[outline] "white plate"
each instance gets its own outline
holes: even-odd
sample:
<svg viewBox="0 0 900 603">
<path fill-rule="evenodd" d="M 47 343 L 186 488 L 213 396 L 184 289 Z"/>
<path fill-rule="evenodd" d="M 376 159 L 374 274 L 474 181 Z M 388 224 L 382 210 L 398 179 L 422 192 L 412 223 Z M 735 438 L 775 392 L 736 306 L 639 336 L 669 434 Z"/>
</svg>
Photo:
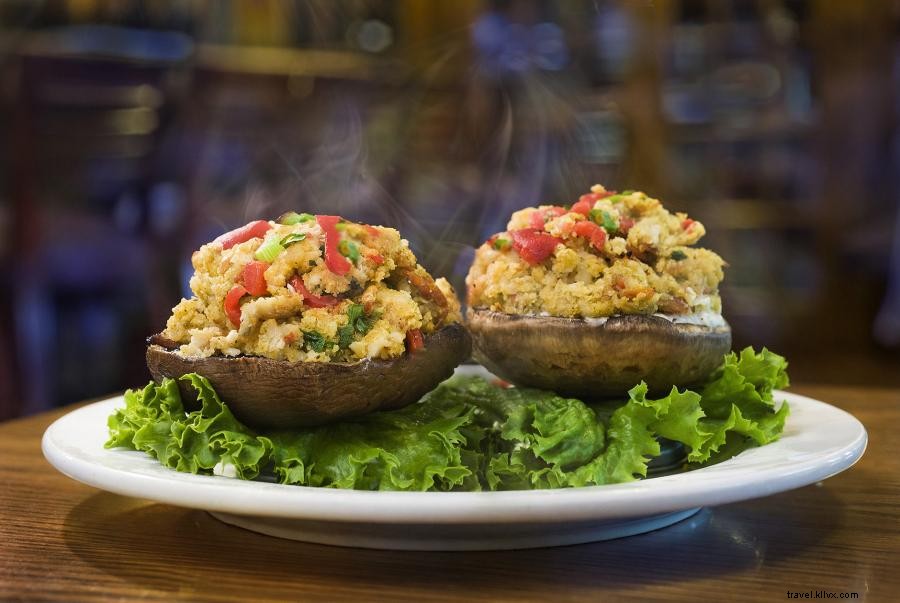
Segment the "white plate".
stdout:
<svg viewBox="0 0 900 603">
<path fill-rule="evenodd" d="M 320 543 L 358 547 L 419 550 L 477 550 L 528 548 L 597 541 L 640 533 L 669 525 L 693 515 L 699 508 L 760 497 L 814 483 L 849 468 L 863 455 L 868 437 L 862 424 L 849 413 L 819 401 L 780 391 L 775 398 L 787 400 L 792 410 L 780 441 L 746 451 L 728 461 L 691 472 L 614 485 L 554 490 L 468 493 L 376 492 L 312 488 L 181 473 L 165 468 L 142 452 L 103 449 L 107 436 L 106 419 L 124 400 L 116 397 L 75 410 L 54 422 L 43 435 L 42 448 L 47 459 L 60 471 L 78 481 L 111 492 L 184 507 L 204 509 L 225 522 L 275 536 Z"/>
</svg>

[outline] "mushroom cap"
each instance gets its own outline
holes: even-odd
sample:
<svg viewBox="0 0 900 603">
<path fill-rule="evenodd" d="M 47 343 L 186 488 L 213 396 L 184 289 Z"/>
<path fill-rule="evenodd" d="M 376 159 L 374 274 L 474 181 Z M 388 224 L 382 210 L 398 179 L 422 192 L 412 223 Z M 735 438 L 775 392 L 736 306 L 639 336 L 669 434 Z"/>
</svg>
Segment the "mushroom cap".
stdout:
<svg viewBox="0 0 900 603">
<path fill-rule="evenodd" d="M 238 420 L 255 429 L 287 429 L 321 424 L 381 410 L 397 409 L 415 402 L 453 373 L 455 367 L 470 356 L 471 338 L 462 324 L 452 324 L 424 337 L 425 349 L 387 360 L 365 359 L 351 363 L 292 362 L 252 356 L 192 358 L 182 356 L 161 344 L 165 341 L 156 336 L 150 338 L 146 354 L 147 365 L 154 379 L 159 383 L 164 377 L 177 378 L 188 373 L 197 373 L 207 378 Z M 186 408 L 197 408 L 196 395 L 189 383 L 179 380 L 179 386 Z"/>
<path fill-rule="evenodd" d="M 731 345 L 731 331 L 727 324 L 717 327 L 678 323 L 654 315 L 615 315 L 604 321 L 546 316 L 517 315 L 470 307 L 466 320 L 472 337 L 474 358 L 497 375 L 517 385 L 551 390 L 560 394 L 589 400 L 622 395 L 643 379 L 653 394 L 667 393 L 672 386 L 687 387 L 701 382 L 720 366 Z"/>
</svg>

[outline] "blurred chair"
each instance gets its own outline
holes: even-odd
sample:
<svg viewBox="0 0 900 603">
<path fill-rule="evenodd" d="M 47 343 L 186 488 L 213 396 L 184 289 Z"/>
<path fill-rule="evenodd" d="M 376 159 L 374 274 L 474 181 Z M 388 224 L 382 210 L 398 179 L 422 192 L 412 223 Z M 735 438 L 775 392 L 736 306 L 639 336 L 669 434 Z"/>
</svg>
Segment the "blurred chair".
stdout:
<svg viewBox="0 0 900 603">
<path fill-rule="evenodd" d="M 11 141 L 14 150 L 12 184 L 16 243 L 13 254 L 15 297 L 13 301 L 24 415 L 51 407 L 55 403 L 118 389 L 140 363 L 141 346 L 131 345 L 148 333 L 146 322 L 160 267 L 154 264 L 153 234 L 149 229 L 148 202 L 157 181 L 164 179 L 159 147 L 179 84 L 178 74 L 191 51 L 190 41 L 180 34 L 101 27 L 79 27 L 38 34 L 19 52 L 18 98 Z"/>
</svg>

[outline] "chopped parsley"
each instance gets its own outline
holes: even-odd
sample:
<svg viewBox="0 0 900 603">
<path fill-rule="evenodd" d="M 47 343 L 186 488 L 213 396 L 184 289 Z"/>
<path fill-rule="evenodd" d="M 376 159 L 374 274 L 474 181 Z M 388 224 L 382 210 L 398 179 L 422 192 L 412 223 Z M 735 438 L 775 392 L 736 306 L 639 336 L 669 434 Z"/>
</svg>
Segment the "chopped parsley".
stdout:
<svg viewBox="0 0 900 603">
<path fill-rule="evenodd" d="M 364 306 L 360 304 L 352 304 L 348 309 L 348 324 L 338 328 L 338 345 L 342 348 L 348 347 L 355 337 L 356 332 L 363 336 L 369 331 L 380 316 L 376 313 L 366 314 L 364 310 Z"/>
<path fill-rule="evenodd" d="M 320 333 L 316 331 L 303 331 L 304 343 L 311 349 L 316 352 L 322 353 L 324 350 L 332 344 Z"/>
<path fill-rule="evenodd" d="M 672 260 L 679 261 L 683 260 L 687 258 L 687 256 L 683 251 L 679 250 L 675 250 L 671 253 L 670 257 Z"/>
<path fill-rule="evenodd" d="M 338 344 L 341 349 L 347 348 L 354 341 L 354 333 L 352 325 L 348 324 L 338 328 L 337 332 L 338 336 Z"/>
<path fill-rule="evenodd" d="M 509 248 L 511 244 L 509 240 L 504 238 L 498 238 L 493 241 L 492 246 L 495 250 L 499 250 L 501 251 L 505 250 Z"/>
</svg>

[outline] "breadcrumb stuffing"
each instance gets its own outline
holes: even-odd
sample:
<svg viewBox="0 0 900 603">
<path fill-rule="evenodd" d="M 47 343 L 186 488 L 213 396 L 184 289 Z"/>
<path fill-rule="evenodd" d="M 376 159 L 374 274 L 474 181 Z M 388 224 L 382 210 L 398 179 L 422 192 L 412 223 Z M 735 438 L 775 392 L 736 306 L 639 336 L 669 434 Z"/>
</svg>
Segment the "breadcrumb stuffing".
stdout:
<svg viewBox="0 0 900 603">
<path fill-rule="evenodd" d="M 725 264 L 721 257 L 707 249 L 693 247 L 705 233 L 704 225 L 682 213 L 669 213 L 659 201 L 641 192 L 613 193 L 598 184 L 570 208 L 548 205 L 524 208 L 512 214 L 506 231 L 493 236 L 478 248 L 466 281 L 469 306 L 516 314 L 545 314 L 564 317 L 601 317 L 619 314 L 681 314 L 722 311 L 718 288 Z M 545 259 L 537 262 L 514 243 L 517 232 L 556 237 L 556 245 Z"/>
<path fill-rule="evenodd" d="M 350 362 L 365 358 L 392 358 L 405 354 L 408 331 L 419 330 L 426 335 L 461 319 L 460 303 L 446 279 L 433 279 L 421 266 L 397 230 L 342 221 L 337 225 L 341 254 L 351 264 L 345 275 L 332 271 L 326 257 L 325 233 L 313 215 L 292 226 L 271 221 L 265 235 L 242 241 L 225 250 L 221 238 L 204 245 L 192 255 L 194 273 L 189 283 L 194 296 L 175 305 L 162 336 L 179 344 L 178 353 L 191 357 L 252 355 L 297 362 Z M 246 293 L 245 270 L 250 263 L 263 261 L 257 255 L 261 246 L 286 243 L 264 266 L 264 295 Z M 238 324 L 233 323 L 227 310 L 226 297 L 237 287 L 245 287 L 244 295 L 238 290 Z"/>
</svg>

